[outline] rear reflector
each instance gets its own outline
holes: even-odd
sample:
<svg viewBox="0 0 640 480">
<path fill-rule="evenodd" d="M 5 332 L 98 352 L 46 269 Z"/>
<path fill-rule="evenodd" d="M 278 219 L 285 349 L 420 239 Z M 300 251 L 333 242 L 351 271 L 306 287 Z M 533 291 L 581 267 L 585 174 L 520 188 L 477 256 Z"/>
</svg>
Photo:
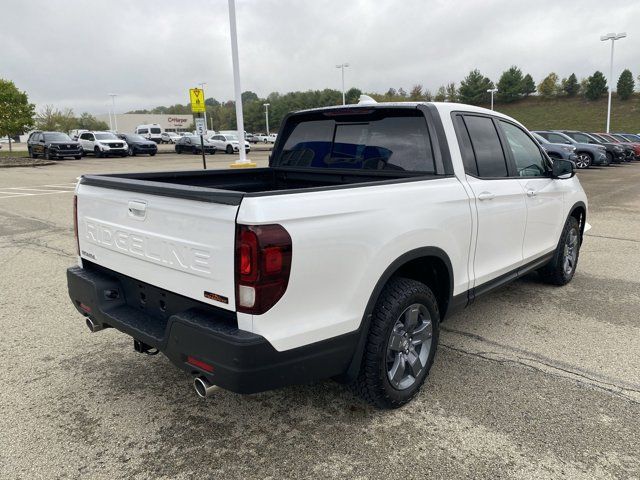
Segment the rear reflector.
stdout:
<svg viewBox="0 0 640 480">
<path fill-rule="evenodd" d="M 194 357 L 188 355 L 187 359 L 187 363 L 191 365 L 201 369 L 208 372 L 213 372 L 214 368 L 213 366 L 206 363 Z"/>
<path fill-rule="evenodd" d="M 78 224 L 77 201 L 77 195 L 74 195 L 73 206 L 73 213 L 74 231 L 74 235 L 76 243 L 76 249 L 77 255 L 80 255 L 79 241 L 78 228 Z"/>
<path fill-rule="evenodd" d="M 82 303 L 79 303 L 79 308 L 86 313 L 91 313 L 92 311 L 91 307 L 88 306 Z"/>
</svg>

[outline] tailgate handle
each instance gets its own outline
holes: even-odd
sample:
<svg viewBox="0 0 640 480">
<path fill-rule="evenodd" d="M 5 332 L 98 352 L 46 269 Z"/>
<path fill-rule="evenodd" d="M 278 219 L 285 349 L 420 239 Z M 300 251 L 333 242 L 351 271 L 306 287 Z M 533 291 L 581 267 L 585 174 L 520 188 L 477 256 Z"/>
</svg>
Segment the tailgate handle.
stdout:
<svg viewBox="0 0 640 480">
<path fill-rule="evenodd" d="M 146 209 L 147 205 L 146 202 L 132 200 L 128 202 L 128 209 L 129 215 L 135 218 L 142 219 L 146 218 Z"/>
</svg>

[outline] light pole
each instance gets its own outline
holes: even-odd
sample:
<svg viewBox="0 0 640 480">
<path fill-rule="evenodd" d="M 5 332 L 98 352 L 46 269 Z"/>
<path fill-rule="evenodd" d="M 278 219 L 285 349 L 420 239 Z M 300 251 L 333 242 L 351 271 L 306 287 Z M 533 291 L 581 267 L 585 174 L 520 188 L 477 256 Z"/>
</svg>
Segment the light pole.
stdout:
<svg viewBox="0 0 640 480">
<path fill-rule="evenodd" d="M 611 101 L 612 95 L 613 73 L 614 44 L 615 41 L 626 37 L 627 36 L 625 32 L 620 33 L 609 33 L 600 37 L 600 40 L 603 41 L 611 40 L 610 72 L 609 78 L 608 99 L 607 117 L 606 132 L 609 133 L 610 131 Z"/>
<path fill-rule="evenodd" d="M 343 105 L 346 105 L 345 92 L 344 75 L 344 71 L 345 67 L 349 67 L 349 63 L 343 63 L 335 66 L 340 69 L 341 69 L 342 85 L 342 95 Z"/>
<path fill-rule="evenodd" d="M 116 114 L 115 109 L 115 97 L 118 95 L 114 93 L 111 93 L 107 95 L 110 96 L 112 100 L 113 114 L 114 126 L 113 124 L 113 128 L 116 133 L 118 131 Z"/>
<path fill-rule="evenodd" d="M 246 158 L 243 113 L 239 67 L 239 62 L 237 38 L 236 16 L 235 11 L 235 0 L 228 0 L 229 11 L 230 31 L 234 83 L 237 126 L 237 132 L 239 144 L 239 158 L 231 167 L 254 167 L 257 165 Z"/>
<path fill-rule="evenodd" d="M 203 113 L 204 113 L 204 118 L 205 128 L 207 128 L 207 123 L 206 104 L 206 98 L 204 90 L 204 86 L 208 84 L 206 82 L 202 82 L 198 85 L 200 85 L 202 92 L 204 103 L 205 104 L 204 107 L 205 109 Z"/>
<path fill-rule="evenodd" d="M 498 90 L 497 88 L 492 88 L 494 89 L 488 89 L 487 92 L 491 94 L 491 110 L 494 110 L 494 94 L 499 91 Z"/>
<path fill-rule="evenodd" d="M 266 128 L 266 132 L 268 136 L 269 134 L 269 120 L 268 109 L 270 105 L 269 103 L 266 103 L 262 105 L 265 107 L 265 112 Z"/>
</svg>

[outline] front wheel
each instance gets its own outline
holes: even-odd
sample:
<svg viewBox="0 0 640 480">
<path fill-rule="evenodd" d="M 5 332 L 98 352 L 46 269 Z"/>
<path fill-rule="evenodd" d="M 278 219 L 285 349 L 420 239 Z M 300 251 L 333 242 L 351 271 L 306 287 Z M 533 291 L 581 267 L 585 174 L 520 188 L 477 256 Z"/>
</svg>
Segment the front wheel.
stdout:
<svg viewBox="0 0 640 480">
<path fill-rule="evenodd" d="M 233 154 L 234 149 L 233 148 L 231 145 L 227 145 L 226 149 L 226 153 L 229 154 Z"/>
<path fill-rule="evenodd" d="M 82 155 L 77 155 L 73 157 L 77 160 L 80 160 L 82 157 Z"/>
<path fill-rule="evenodd" d="M 592 163 L 592 158 L 590 154 L 586 152 L 580 152 L 577 157 L 576 164 L 577 168 L 582 169 L 588 168 Z"/>
<path fill-rule="evenodd" d="M 131 156 L 135 156 L 135 152 L 133 148 L 130 146 L 128 149 L 128 155 Z"/>
<path fill-rule="evenodd" d="M 103 152 L 102 154 L 101 150 L 97 147 L 94 148 L 94 153 L 97 158 L 102 158 L 103 156 Z"/>
<path fill-rule="evenodd" d="M 372 405 L 386 409 L 397 408 L 407 403 L 418 393 L 428 374 L 433 362 L 437 347 L 439 332 L 439 311 L 437 301 L 432 291 L 422 283 L 407 278 L 392 278 L 384 288 L 375 306 L 359 374 L 351 385 L 356 394 Z"/>
<path fill-rule="evenodd" d="M 570 216 L 567 220 L 563 229 L 558 246 L 551 261 L 539 270 L 540 275 L 546 283 L 562 286 L 570 282 L 574 276 L 578 262 L 581 239 L 580 225 L 576 217 Z"/>
</svg>

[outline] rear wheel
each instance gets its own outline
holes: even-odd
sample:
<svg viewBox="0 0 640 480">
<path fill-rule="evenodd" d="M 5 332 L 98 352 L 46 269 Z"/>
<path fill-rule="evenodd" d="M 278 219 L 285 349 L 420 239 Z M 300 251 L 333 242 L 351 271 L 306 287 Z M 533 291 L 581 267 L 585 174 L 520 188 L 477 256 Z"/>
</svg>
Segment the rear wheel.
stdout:
<svg viewBox="0 0 640 480">
<path fill-rule="evenodd" d="M 233 152 L 233 147 L 231 145 L 227 145 L 226 149 L 226 153 L 228 154 L 232 154 Z"/>
<path fill-rule="evenodd" d="M 545 282 L 561 286 L 570 282 L 575 273 L 578 261 L 581 241 L 580 225 L 576 217 L 570 216 L 565 223 L 558 246 L 551 261 L 545 266 L 540 269 L 539 272 Z"/>
<path fill-rule="evenodd" d="M 83 157 L 80 155 L 76 155 L 78 156 L 75 156 L 73 157 L 77 160 L 79 160 Z"/>
<path fill-rule="evenodd" d="M 581 169 L 587 168 L 591 165 L 593 160 L 591 155 L 587 152 L 581 152 L 577 154 L 576 166 Z"/>
<path fill-rule="evenodd" d="M 397 408 L 407 403 L 417 394 L 425 380 L 433 362 L 437 347 L 439 330 L 439 311 L 435 296 L 427 286 L 419 282 L 403 278 L 392 278 L 384 288 L 376 304 L 372 318 L 360 372 L 351 385 L 356 394 L 369 403 L 380 408 Z"/>
</svg>

